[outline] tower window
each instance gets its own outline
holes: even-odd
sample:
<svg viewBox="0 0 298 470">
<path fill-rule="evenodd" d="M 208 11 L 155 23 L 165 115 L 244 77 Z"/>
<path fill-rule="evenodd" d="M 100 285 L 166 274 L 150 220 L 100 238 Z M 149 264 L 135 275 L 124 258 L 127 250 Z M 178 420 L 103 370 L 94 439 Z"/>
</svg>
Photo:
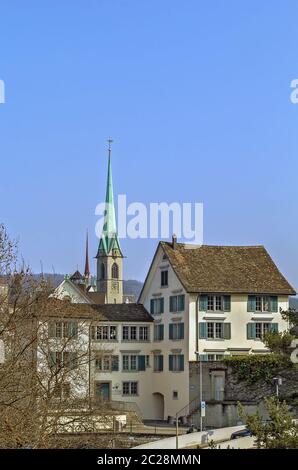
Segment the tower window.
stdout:
<svg viewBox="0 0 298 470">
<path fill-rule="evenodd" d="M 115 262 L 112 266 L 112 278 L 114 279 L 118 279 L 119 277 L 119 269 L 117 264 Z"/>
<path fill-rule="evenodd" d="M 105 266 L 102 262 L 101 267 L 101 279 L 105 279 Z"/>
</svg>

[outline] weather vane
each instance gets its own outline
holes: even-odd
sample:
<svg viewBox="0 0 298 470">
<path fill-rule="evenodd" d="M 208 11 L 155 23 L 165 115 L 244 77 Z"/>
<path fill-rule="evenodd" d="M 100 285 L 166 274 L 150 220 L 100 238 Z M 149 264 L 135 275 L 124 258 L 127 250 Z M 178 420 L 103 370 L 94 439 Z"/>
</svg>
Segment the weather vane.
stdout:
<svg viewBox="0 0 298 470">
<path fill-rule="evenodd" d="M 109 146 L 108 149 L 109 155 L 110 157 L 111 151 L 111 144 L 113 143 L 113 139 L 109 138 L 107 142 L 108 142 Z"/>
</svg>

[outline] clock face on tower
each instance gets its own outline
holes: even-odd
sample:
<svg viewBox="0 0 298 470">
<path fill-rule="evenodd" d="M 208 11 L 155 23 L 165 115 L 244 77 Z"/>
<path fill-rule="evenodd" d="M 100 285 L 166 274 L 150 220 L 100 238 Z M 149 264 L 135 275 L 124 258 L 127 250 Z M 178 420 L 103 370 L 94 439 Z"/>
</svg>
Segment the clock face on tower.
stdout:
<svg viewBox="0 0 298 470">
<path fill-rule="evenodd" d="M 119 291 L 119 282 L 117 281 L 112 281 L 111 286 L 111 291 L 114 293 L 118 293 Z"/>
</svg>

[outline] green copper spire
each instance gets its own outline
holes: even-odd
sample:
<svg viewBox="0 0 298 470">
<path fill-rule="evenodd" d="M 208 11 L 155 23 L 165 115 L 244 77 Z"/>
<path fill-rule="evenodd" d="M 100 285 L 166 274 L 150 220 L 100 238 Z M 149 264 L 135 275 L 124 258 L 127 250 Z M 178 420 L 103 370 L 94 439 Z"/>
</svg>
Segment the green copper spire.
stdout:
<svg viewBox="0 0 298 470">
<path fill-rule="evenodd" d="M 112 250 L 117 250 L 121 256 L 121 252 L 117 234 L 116 222 L 114 201 L 113 188 L 112 176 L 111 159 L 111 143 L 113 142 L 110 138 L 108 141 L 109 145 L 108 150 L 108 170 L 106 191 L 105 208 L 105 214 L 103 230 L 99 246 L 99 252 L 106 254 L 110 254 Z"/>
</svg>

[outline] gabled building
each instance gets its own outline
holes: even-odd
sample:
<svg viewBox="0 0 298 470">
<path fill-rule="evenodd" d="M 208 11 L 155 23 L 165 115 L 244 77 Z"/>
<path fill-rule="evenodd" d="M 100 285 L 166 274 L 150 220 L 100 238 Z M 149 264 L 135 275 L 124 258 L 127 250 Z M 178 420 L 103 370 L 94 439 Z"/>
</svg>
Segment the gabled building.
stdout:
<svg viewBox="0 0 298 470">
<path fill-rule="evenodd" d="M 172 242 L 160 242 L 155 254 L 142 290 L 139 300 L 151 314 L 154 319 L 153 357 L 153 392 L 156 398 L 156 407 L 163 411 L 164 416 L 173 415 L 189 402 L 189 361 L 204 360 L 219 360 L 228 355 L 255 354 L 268 352 L 262 340 L 265 331 L 284 331 L 288 326 L 280 314 L 280 309 L 287 310 L 289 295 L 295 295 L 295 291 L 280 272 L 263 246 L 194 246 L 178 243 L 174 236 Z"/>
</svg>

